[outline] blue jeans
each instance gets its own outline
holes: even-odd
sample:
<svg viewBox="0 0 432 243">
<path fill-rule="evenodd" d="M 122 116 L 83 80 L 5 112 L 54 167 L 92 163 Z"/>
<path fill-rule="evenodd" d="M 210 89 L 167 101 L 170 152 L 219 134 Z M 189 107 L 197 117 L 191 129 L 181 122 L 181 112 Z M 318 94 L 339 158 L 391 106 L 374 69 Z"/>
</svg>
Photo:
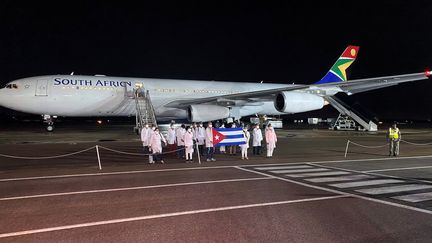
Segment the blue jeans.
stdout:
<svg viewBox="0 0 432 243">
<path fill-rule="evenodd" d="M 210 159 L 212 159 L 214 156 L 214 150 L 215 152 L 214 147 L 207 147 L 207 157 L 205 158 Z"/>
</svg>

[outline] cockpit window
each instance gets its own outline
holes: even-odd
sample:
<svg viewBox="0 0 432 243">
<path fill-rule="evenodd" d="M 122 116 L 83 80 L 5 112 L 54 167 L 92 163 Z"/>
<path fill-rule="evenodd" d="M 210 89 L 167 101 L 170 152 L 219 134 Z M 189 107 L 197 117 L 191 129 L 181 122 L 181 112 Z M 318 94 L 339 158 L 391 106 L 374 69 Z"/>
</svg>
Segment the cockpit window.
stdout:
<svg viewBox="0 0 432 243">
<path fill-rule="evenodd" d="M 7 84 L 5 87 L 5 88 L 10 89 L 18 89 L 18 85 L 14 83 L 12 84 Z"/>
</svg>

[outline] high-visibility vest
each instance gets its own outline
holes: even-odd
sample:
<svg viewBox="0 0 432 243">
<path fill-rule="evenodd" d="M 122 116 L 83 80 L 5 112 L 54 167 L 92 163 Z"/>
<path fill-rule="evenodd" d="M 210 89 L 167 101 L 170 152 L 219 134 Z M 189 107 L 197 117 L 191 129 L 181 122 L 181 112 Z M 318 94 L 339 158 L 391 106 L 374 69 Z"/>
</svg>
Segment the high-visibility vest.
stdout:
<svg viewBox="0 0 432 243">
<path fill-rule="evenodd" d="M 389 138 L 392 139 L 398 139 L 399 137 L 399 130 L 398 128 L 394 129 L 393 128 L 389 128 Z"/>
</svg>

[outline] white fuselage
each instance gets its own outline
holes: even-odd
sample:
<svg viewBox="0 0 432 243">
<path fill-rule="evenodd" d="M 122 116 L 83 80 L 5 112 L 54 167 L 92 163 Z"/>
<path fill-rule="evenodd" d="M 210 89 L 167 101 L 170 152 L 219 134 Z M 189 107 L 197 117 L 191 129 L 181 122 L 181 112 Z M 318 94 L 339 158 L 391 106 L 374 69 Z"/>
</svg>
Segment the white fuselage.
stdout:
<svg viewBox="0 0 432 243">
<path fill-rule="evenodd" d="M 45 115 L 78 117 L 93 116 L 134 116 L 136 108 L 133 98 L 133 89 L 140 84 L 144 89 L 148 90 L 156 113 L 156 117 L 160 120 L 177 119 L 183 119 L 187 117 L 186 110 L 164 107 L 168 103 L 181 100 L 199 98 L 275 88 L 286 87 L 286 84 L 275 84 L 205 81 L 181 80 L 98 76 L 58 75 L 51 75 L 26 78 L 13 81 L 8 84 L 16 84 L 16 88 L 1 88 L 0 93 L 0 105 L 15 110 L 28 113 Z M 273 101 L 251 100 L 247 102 L 240 102 L 234 105 L 240 107 L 240 115 L 245 116 L 257 114 L 275 115 L 280 113 L 274 107 Z"/>
</svg>

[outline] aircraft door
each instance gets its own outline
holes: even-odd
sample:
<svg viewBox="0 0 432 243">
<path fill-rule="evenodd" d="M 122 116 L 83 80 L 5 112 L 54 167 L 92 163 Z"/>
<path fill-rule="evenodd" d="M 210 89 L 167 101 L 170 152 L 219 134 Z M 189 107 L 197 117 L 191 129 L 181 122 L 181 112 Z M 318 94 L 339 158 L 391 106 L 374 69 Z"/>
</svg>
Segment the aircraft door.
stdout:
<svg viewBox="0 0 432 243">
<path fill-rule="evenodd" d="M 47 94 L 48 88 L 48 80 L 37 80 L 37 82 L 35 96 L 48 96 L 48 92 Z"/>
</svg>

